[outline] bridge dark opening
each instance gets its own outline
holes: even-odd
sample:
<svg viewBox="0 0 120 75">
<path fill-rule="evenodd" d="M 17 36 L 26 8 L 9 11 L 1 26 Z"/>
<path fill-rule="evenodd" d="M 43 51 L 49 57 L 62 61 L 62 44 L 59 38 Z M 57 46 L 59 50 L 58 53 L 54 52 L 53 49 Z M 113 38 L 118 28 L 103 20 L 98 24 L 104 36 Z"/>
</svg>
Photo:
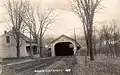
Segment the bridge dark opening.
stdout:
<svg viewBox="0 0 120 75">
<path fill-rule="evenodd" d="M 74 55 L 73 46 L 73 44 L 69 42 L 59 42 L 61 43 L 57 43 L 55 46 L 55 55 L 58 56 L 70 56 Z"/>
</svg>

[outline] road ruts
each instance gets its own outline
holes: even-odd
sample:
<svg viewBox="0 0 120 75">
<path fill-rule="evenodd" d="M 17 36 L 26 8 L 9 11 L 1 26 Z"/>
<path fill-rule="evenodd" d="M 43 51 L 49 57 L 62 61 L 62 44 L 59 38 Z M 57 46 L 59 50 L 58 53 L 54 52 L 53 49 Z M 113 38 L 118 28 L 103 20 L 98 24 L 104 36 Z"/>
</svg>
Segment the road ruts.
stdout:
<svg viewBox="0 0 120 75">
<path fill-rule="evenodd" d="M 74 61 L 74 56 L 64 56 L 62 59 L 54 63 L 49 66 L 45 67 L 47 68 L 42 69 L 38 69 L 37 73 L 35 74 L 38 75 L 74 75 L 73 72 L 74 63 L 75 59 Z M 39 71 L 44 70 L 41 72 Z M 44 71 L 44 72 L 43 73 L 43 71 Z"/>
<path fill-rule="evenodd" d="M 46 61 L 45 63 L 32 67 L 28 69 L 25 69 L 25 70 L 15 74 L 16 75 L 35 75 L 36 73 L 34 71 L 39 68 L 42 69 L 58 61 L 62 59 L 64 57 L 58 56 L 54 58 L 54 59 Z"/>
</svg>

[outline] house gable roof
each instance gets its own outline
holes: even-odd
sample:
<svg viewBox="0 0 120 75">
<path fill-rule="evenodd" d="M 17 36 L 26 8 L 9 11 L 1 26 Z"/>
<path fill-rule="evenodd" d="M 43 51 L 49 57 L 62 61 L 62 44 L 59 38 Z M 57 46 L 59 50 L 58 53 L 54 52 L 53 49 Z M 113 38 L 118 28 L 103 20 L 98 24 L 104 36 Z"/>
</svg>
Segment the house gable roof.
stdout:
<svg viewBox="0 0 120 75">
<path fill-rule="evenodd" d="M 30 43 L 30 38 L 25 35 L 22 33 L 20 33 L 20 38 L 21 38 L 27 42 L 25 43 Z M 5 32 L 7 33 L 0 36 L 1 37 L 7 35 L 5 34 L 10 34 L 12 37 L 12 32 L 13 34 L 12 30 L 8 32 Z M 34 42 L 32 39 L 32 44 Z"/>
</svg>

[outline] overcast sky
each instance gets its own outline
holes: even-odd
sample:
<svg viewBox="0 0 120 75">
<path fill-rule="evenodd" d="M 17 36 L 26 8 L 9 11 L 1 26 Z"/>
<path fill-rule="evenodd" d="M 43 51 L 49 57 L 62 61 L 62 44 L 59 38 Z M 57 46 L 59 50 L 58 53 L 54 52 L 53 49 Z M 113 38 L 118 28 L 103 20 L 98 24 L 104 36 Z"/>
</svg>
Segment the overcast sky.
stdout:
<svg viewBox="0 0 120 75">
<path fill-rule="evenodd" d="M 48 6 L 50 6 L 57 10 L 58 15 L 58 19 L 59 19 L 55 24 L 51 26 L 49 30 L 47 30 L 47 33 L 50 34 L 54 35 L 59 36 L 63 34 L 69 35 L 73 35 L 73 31 L 75 27 L 76 28 L 76 32 L 77 34 L 82 33 L 81 29 L 78 28 L 81 28 L 82 25 L 81 25 L 80 21 L 76 15 L 69 11 L 68 12 L 69 8 L 69 5 L 67 0 L 33 0 L 33 2 L 35 5 L 38 4 L 42 4 L 43 7 Z M 120 0 L 103 0 L 102 5 L 105 8 L 103 9 L 97 13 L 96 12 L 95 18 L 95 22 L 98 23 L 99 23 L 111 20 L 112 19 L 120 19 Z M 7 30 L 7 23 L 6 23 L 2 21 L 6 21 L 5 17 L 7 13 L 4 6 L 4 1 L 2 0 L 0 0 L 0 35 L 4 33 L 5 30 Z"/>
</svg>

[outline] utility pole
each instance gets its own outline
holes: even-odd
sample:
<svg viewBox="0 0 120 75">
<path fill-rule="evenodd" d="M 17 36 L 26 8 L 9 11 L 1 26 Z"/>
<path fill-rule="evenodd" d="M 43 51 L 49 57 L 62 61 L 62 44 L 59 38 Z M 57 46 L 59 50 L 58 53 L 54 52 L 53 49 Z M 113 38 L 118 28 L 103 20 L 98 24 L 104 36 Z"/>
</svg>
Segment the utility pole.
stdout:
<svg viewBox="0 0 120 75">
<path fill-rule="evenodd" d="M 74 27 L 74 36 L 75 42 L 77 40 L 76 37 L 76 32 Z"/>
<path fill-rule="evenodd" d="M 85 65 L 86 67 L 87 65 L 87 50 L 85 50 L 86 52 L 84 57 L 85 61 L 84 59 Z M 77 40 L 76 33 L 75 29 L 76 30 L 74 27 L 74 36 L 76 42 Z M 79 29 L 81 28 L 76 28 Z"/>
</svg>

